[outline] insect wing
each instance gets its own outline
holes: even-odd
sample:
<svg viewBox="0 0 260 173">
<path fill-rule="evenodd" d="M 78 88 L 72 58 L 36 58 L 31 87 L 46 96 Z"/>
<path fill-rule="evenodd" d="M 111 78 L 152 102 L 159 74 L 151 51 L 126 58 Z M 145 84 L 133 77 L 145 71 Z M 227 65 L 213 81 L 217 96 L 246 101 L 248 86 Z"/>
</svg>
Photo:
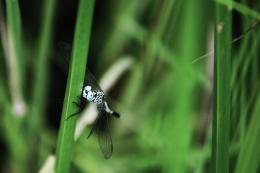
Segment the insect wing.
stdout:
<svg viewBox="0 0 260 173">
<path fill-rule="evenodd" d="M 59 42 L 58 45 L 58 49 L 60 53 L 60 56 L 65 59 L 67 64 L 68 64 L 70 60 L 71 54 L 70 56 L 71 52 L 71 45 L 65 42 Z M 84 86 L 89 85 L 92 87 L 93 87 L 94 90 L 98 90 L 102 91 L 102 90 L 99 85 L 93 74 L 88 70 L 88 67 L 86 70 L 86 74 L 84 84 Z"/>
<path fill-rule="evenodd" d="M 102 90 L 99 85 L 96 79 L 92 73 L 87 69 L 86 70 L 86 74 L 84 84 L 84 86 L 89 85 L 95 90 L 97 90 L 102 91 Z"/>
<path fill-rule="evenodd" d="M 90 133 L 88 137 L 89 137 L 94 133 L 97 135 L 98 139 L 99 146 L 102 153 L 105 159 L 109 159 L 111 156 L 113 151 L 113 147 L 111 135 L 109 131 L 108 124 L 109 116 L 111 116 L 104 111 L 101 111 L 98 116 Z"/>
</svg>

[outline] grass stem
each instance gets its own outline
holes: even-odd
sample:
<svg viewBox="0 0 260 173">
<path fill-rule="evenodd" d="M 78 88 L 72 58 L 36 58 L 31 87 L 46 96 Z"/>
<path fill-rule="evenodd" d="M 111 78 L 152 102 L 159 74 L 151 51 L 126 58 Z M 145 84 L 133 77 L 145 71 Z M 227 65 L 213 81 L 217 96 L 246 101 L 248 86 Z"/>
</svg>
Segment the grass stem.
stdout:
<svg viewBox="0 0 260 173">
<path fill-rule="evenodd" d="M 61 122 L 58 139 L 57 145 L 57 149 L 56 158 L 57 156 L 56 165 L 56 173 L 68 173 L 70 169 L 70 162 L 72 157 L 73 151 L 74 135 L 76 120 L 74 116 L 68 120 L 65 119 L 77 111 L 77 107 L 72 102 L 77 101 L 77 97 L 81 94 L 86 68 L 87 59 L 91 28 L 92 18 L 94 7 L 94 0 L 80 0 L 79 2 L 77 18 L 76 26 L 73 45 L 72 56 L 70 63 L 69 72 L 64 102 L 62 113 Z"/>
<path fill-rule="evenodd" d="M 231 38 L 232 15 L 231 10 L 222 5 L 216 4 L 216 21 L 215 44 L 215 64 L 214 71 L 215 69 L 214 78 L 215 81 L 214 86 L 214 95 L 215 93 L 214 102 L 214 107 L 213 130 L 212 163 L 212 173 L 229 173 L 229 143 L 230 121 L 231 99 L 231 46 L 232 36 Z"/>
</svg>

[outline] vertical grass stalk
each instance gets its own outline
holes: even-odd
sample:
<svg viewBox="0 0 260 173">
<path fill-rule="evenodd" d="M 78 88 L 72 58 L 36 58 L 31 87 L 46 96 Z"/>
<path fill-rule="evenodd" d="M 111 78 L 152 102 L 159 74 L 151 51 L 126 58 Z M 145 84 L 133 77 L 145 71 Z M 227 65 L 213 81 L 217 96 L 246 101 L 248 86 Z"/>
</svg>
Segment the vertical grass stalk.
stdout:
<svg viewBox="0 0 260 173">
<path fill-rule="evenodd" d="M 27 123 L 28 123 L 28 135 L 30 138 L 30 144 L 34 149 L 33 153 L 32 157 L 37 161 L 37 166 L 41 162 L 42 152 L 43 144 L 40 143 L 43 142 L 39 140 L 42 133 L 43 127 L 45 123 L 44 118 L 45 113 L 46 97 L 48 93 L 47 90 L 48 82 L 48 78 L 50 70 L 49 59 L 51 49 L 52 37 L 52 30 L 53 26 L 54 18 L 55 7 L 56 1 L 50 0 L 46 0 L 41 3 L 43 3 L 42 8 L 41 15 L 39 15 L 39 20 L 41 21 L 38 41 L 36 49 L 37 50 L 35 58 L 36 58 L 35 62 L 34 71 L 34 78 L 32 86 L 32 98 L 30 104 L 30 110 Z M 34 151 L 39 151 L 37 154 Z"/>
<path fill-rule="evenodd" d="M 7 18 L 7 29 L 8 39 L 7 37 L 8 45 L 8 51 L 6 54 L 6 58 L 9 76 L 9 82 L 10 90 L 13 106 L 13 112 L 15 116 L 22 116 L 25 114 L 26 110 L 25 102 L 24 101 L 22 92 L 23 82 L 24 81 L 22 78 L 24 73 L 23 72 L 23 68 L 21 56 L 21 42 L 22 44 L 21 35 L 21 20 L 20 13 L 19 4 L 17 0 L 6 0 Z"/>
<path fill-rule="evenodd" d="M 3 32 L 2 35 L 5 48 L 4 51 L 6 51 L 5 54 L 7 69 L 9 86 L 9 90 L 11 98 L 11 104 L 6 104 L 4 110 L 3 117 L 3 126 L 5 139 L 7 142 L 8 149 L 10 156 L 11 165 L 14 172 L 19 172 L 23 173 L 28 172 L 27 167 L 27 162 L 28 150 L 25 141 L 25 137 L 21 128 L 21 119 L 16 117 L 21 117 L 25 115 L 26 111 L 26 105 L 24 100 L 22 91 L 23 85 L 23 75 L 24 73 L 22 60 L 21 55 L 21 48 L 22 42 L 21 37 L 21 17 L 20 13 L 19 4 L 17 0 L 6 0 L 6 13 L 7 21 L 5 26 L 4 18 L 2 18 L 1 24 L 2 29 L 0 30 Z M 4 34 L 6 30 L 6 35 Z M 6 102 L 8 103 L 8 99 Z"/>
<path fill-rule="evenodd" d="M 201 48 L 202 48 L 198 43 L 202 42 L 203 34 L 203 17 L 202 13 L 203 5 L 201 0 L 197 1 L 187 1 L 183 2 L 183 14 L 180 25 L 182 29 L 176 35 L 178 39 L 178 45 L 180 45 L 180 54 L 178 55 L 179 67 L 171 71 L 170 89 L 166 96 L 172 99 L 167 103 L 172 105 L 171 106 L 169 113 L 164 121 L 164 139 L 166 149 L 164 154 L 166 158 L 164 160 L 165 168 L 165 172 L 173 172 L 184 173 L 188 171 L 187 161 L 190 156 L 192 139 L 194 126 L 195 114 L 195 107 L 197 100 L 196 95 L 194 94 L 199 83 L 196 73 L 198 70 L 192 63 L 193 58 L 198 56 Z M 173 57 L 171 61 L 177 61 Z M 178 38 L 178 35 L 182 36 Z"/>
<path fill-rule="evenodd" d="M 232 15 L 231 10 L 224 6 L 222 6 L 216 3 L 216 21 L 215 44 L 215 53 L 214 76 L 215 81 L 214 86 L 214 107 L 213 130 L 213 135 L 212 158 L 212 173 L 229 173 L 229 143 L 230 121 L 231 99 L 231 51 L 232 29 L 231 31 L 232 23 Z"/>
<path fill-rule="evenodd" d="M 35 73 L 33 84 L 33 88 L 31 105 L 30 116 L 28 120 L 30 124 L 30 132 L 35 133 L 36 131 L 41 129 L 40 126 L 43 120 L 42 117 L 46 100 L 47 90 L 47 78 L 49 75 L 49 67 L 48 63 L 51 44 L 53 22 L 54 18 L 55 6 L 55 1 L 51 0 L 45 0 L 47 1 L 43 1 L 43 6 L 41 18 L 40 17 L 41 23 L 41 27 L 38 45 L 37 50 L 35 69 Z"/>
<path fill-rule="evenodd" d="M 72 156 L 73 152 L 74 134 L 75 129 L 76 117 L 73 117 L 68 120 L 65 119 L 77 111 L 77 107 L 72 102 L 77 101 L 78 97 L 81 93 L 85 74 L 87 59 L 90 36 L 92 18 L 94 7 L 94 0 L 80 0 L 79 2 L 77 18 L 76 26 L 73 45 L 72 56 L 70 63 L 68 80 L 67 83 L 65 96 L 59 133 L 57 145 L 57 154 L 56 166 L 56 173 L 68 173 L 70 168 L 70 163 Z"/>
</svg>

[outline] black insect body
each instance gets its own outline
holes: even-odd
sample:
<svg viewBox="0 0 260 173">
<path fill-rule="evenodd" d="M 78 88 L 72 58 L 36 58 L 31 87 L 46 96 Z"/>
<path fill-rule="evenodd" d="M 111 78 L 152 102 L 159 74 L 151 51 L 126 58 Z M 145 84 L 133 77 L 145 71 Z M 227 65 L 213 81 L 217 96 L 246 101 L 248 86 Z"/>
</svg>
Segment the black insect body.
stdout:
<svg viewBox="0 0 260 173">
<path fill-rule="evenodd" d="M 82 93 L 80 97 L 78 102 L 72 102 L 75 104 L 79 107 L 79 111 L 73 114 L 68 117 L 69 118 L 82 112 L 88 102 L 95 104 L 99 113 L 90 132 L 88 136 L 88 138 L 94 133 L 97 135 L 100 148 L 103 154 L 105 159 L 109 159 L 111 156 L 113 151 L 113 147 L 111 135 L 109 129 L 109 120 L 110 120 L 112 116 L 119 118 L 120 116 L 118 113 L 111 109 L 107 101 L 104 93 L 99 86 L 94 77 L 89 71 L 87 71 L 87 75 L 84 88 L 83 87 Z"/>
</svg>

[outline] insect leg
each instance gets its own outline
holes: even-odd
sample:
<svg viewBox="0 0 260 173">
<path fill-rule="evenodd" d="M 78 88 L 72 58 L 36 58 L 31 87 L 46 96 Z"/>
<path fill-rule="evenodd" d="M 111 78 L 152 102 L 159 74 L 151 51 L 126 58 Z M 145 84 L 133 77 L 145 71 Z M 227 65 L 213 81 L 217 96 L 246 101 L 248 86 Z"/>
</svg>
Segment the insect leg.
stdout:
<svg viewBox="0 0 260 173">
<path fill-rule="evenodd" d="M 95 124 L 91 129 L 87 137 L 88 138 L 92 135 L 95 130 L 96 126 L 95 128 Z"/>
<path fill-rule="evenodd" d="M 79 111 L 74 113 L 70 115 L 65 119 L 66 121 L 72 117 L 77 115 L 83 111 L 81 110 Z"/>
<path fill-rule="evenodd" d="M 73 105 L 74 104 L 79 107 L 80 107 L 80 104 L 77 102 L 73 101 Z"/>
<path fill-rule="evenodd" d="M 78 100 L 79 98 L 78 102 L 75 102 L 75 101 L 71 103 L 75 104 L 78 108 L 79 106 L 79 111 L 76 112 L 68 116 L 66 119 L 67 120 L 74 116 L 78 115 L 80 113 L 84 110 L 84 106 L 82 101 L 78 95 Z"/>
</svg>

